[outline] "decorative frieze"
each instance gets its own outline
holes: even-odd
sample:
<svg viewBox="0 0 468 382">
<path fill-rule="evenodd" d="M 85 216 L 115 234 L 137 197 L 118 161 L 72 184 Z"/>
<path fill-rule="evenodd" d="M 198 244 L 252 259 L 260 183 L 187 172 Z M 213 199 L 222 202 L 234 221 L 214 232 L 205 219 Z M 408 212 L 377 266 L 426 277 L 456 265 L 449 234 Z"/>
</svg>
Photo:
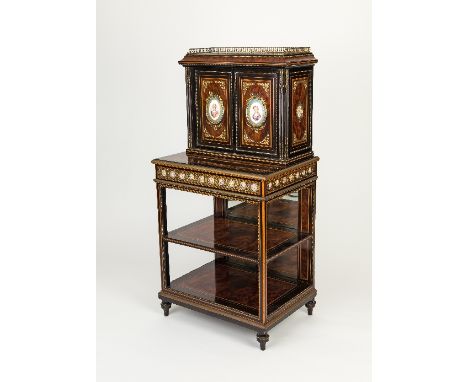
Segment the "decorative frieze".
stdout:
<svg viewBox="0 0 468 382">
<path fill-rule="evenodd" d="M 199 172 L 201 171 L 192 171 L 188 169 L 171 168 L 167 167 L 157 166 L 156 177 L 159 179 L 166 180 L 183 184 L 189 184 L 217 189 L 254 195 L 261 195 L 261 186 L 260 181 L 239 178 L 233 176 Z"/>
<path fill-rule="evenodd" d="M 307 165 L 296 168 L 286 172 L 284 172 L 277 176 L 275 176 L 266 180 L 266 193 L 268 194 L 291 185 L 298 182 L 314 176 L 316 175 L 316 162 L 312 163 L 308 163 Z"/>
</svg>

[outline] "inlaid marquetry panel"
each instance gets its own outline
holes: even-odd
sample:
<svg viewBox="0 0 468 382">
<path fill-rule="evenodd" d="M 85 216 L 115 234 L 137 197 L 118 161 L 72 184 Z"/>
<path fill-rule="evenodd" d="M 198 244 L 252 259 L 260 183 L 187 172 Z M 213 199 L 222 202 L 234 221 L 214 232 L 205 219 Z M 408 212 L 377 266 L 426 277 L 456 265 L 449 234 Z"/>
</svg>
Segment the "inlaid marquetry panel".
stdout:
<svg viewBox="0 0 468 382">
<path fill-rule="evenodd" d="M 238 117 L 240 122 L 240 147 L 249 147 L 272 148 L 273 142 L 273 121 L 274 113 L 273 104 L 274 100 L 273 98 L 274 84 L 272 78 L 244 78 L 240 77 L 240 101 L 238 113 Z"/>
<path fill-rule="evenodd" d="M 303 77 L 293 78 L 291 80 L 291 90 L 290 94 L 291 100 L 290 116 L 291 126 L 292 147 L 298 146 L 308 142 L 309 122 L 309 77 L 304 75 Z"/>
<path fill-rule="evenodd" d="M 199 133 L 201 134 L 200 138 L 202 143 L 208 143 L 213 142 L 226 144 L 230 144 L 231 140 L 230 123 L 230 118 L 229 75 L 221 76 L 214 76 L 202 74 L 199 77 L 199 84 L 198 117 L 200 125 Z"/>
</svg>

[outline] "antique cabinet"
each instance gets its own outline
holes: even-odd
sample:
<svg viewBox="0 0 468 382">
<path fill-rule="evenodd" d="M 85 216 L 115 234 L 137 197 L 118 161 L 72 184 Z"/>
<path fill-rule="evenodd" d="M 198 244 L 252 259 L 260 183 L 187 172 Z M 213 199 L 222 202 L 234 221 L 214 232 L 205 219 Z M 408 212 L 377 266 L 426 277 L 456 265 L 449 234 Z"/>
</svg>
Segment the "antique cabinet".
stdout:
<svg viewBox="0 0 468 382">
<path fill-rule="evenodd" d="M 166 317 L 171 305 L 175 304 L 225 319 L 255 330 L 262 351 L 269 339 L 269 330 L 304 305 L 310 316 L 315 305 L 315 230 L 317 158 L 312 151 L 312 70 L 316 60 L 307 48 L 209 48 L 191 50 L 181 62 L 186 67 L 188 131 L 188 148 L 185 152 L 153 160 L 157 193 L 158 224 L 161 277 L 161 290 L 158 294 Z M 167 203 L 168 193 L 177 192 L 179 198 L 196 196 L 204 199 L 210 210 L 200 216 L 192 217 L 190 207 L 178 212 L 177 219 L 167 218 L 181 203 Z M 173 226 L 183 216 L 185 223 Z M 183 263 L 182 271 L 175 269 Z"/>
<path fill-rule="evenodd" d="M 205 48 L 203 49 L 191 49 L 179 63 L 185 67 L 186 74 L 188 140 L 187 154 L 224 158 L 260 161 L 278 166 L 284 166 L 297 161 L 313 157 L 312 140 L 313 69 L 317 60 L 308 48 Z"/>
</svg>

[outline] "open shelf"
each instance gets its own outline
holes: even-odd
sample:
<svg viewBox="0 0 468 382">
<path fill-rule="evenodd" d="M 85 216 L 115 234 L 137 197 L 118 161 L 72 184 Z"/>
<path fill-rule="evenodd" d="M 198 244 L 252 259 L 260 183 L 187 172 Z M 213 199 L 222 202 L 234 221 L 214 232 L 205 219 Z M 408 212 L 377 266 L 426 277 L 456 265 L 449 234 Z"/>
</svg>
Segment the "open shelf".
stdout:
<svg viewBox="0 0 468 382">
<path fill-rule="evenodd" d="M 254 315 L 258 315 L 259 298 L 258 289 L 259 284 L 258 279 L 258 273 L 256 271 L 236 264 L 221 260 L 214 260 L 172 281 L 169 289 L 189 294 L 196 297 L 210 302 L 214 302 L 249 313 Z M 289 279 L 283 279 L 279 277 L 267 277 L 267 299 L 268 305 L 267 314 L 271 314 L 279 307 L 301 292 L 307 287 L 306 283 L 299 280 Z"/>
<path fill-rule="evenodd" d="M 258 262 L 258 227 L 256 222 L 231 218 L 214 217 L 213 215 L 169 232 L 163 239 L 169 242 L 185 245 L 204 250 L 221 254 L 242 258 L 248 261 L 254 262 Z M 283 253 L 292 247 L 310 238 L 310 234 L 306 233 L 297 232 L 297 230 L 268 226 L 267 231 L 267 258 L 273 258 Z"/>
</svg>

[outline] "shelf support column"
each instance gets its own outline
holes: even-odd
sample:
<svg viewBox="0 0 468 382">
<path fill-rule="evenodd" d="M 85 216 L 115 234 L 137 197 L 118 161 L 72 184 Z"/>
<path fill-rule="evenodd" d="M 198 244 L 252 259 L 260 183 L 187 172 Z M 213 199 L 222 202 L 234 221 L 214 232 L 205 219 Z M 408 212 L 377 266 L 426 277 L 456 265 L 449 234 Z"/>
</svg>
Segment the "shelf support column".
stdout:
<svg viewBox="0 0 468 382">
<path fill-rule="evenodd" d="M 315 227 L 316 205 L 316 181 L 314 180 L 310 188 L 311 196 L 310 220 L 310 232 L 312 237 L 311 242 L 310 258 L 309 265 L 309 279 L 313 287 L 315 288 Z"/>
<path fill-rule="evenodd" d="M 170 286 L 169 262 L 168 243 L 164 239 L 167 235 L 167 217 L 166 194 L 166 188 L 157 184 L 157 197 L 158 215 L 160 258 L 161 280 L 161 289 L 164 290 Z"/>
<path fill-rule="evenodd" d="M 262 323 L 266 323 L 267 315 L 267 240 L 267 204 L 265 200 L 265 181 L 262 181 L 261 188 L 262 186 L 262 199 L 259 205 L 259 221 L 258 219 L 259 229 L 258 235 L 259 243 L 259 257 L 258 261 L 259 279 L 259 318 Z"/>
<path fill-rule="evenodd" d="M 313 269 L 314 267 L 314 220 L 315 216 L 314 209 L 315 181 L 314 184 L 299 191 L 299 216 L 298 227 L 299 231 L 308 233 L 311 235 L 311 239 L 305 243 L 304 243 L 299 246 L 298 261 L 298 278 L 308 281 L 311 285 L 314 285 Z"/>
<path fill-rule="evenodd" d="M 213 205 L 214 217 L 227 218 L 228 200 L 226 199 L 214 196 L 213 198 L 214 202 Z M 226 256 L 218 253 L 215 253 L 215 259 L 226 259 Z"/>
</svg>

